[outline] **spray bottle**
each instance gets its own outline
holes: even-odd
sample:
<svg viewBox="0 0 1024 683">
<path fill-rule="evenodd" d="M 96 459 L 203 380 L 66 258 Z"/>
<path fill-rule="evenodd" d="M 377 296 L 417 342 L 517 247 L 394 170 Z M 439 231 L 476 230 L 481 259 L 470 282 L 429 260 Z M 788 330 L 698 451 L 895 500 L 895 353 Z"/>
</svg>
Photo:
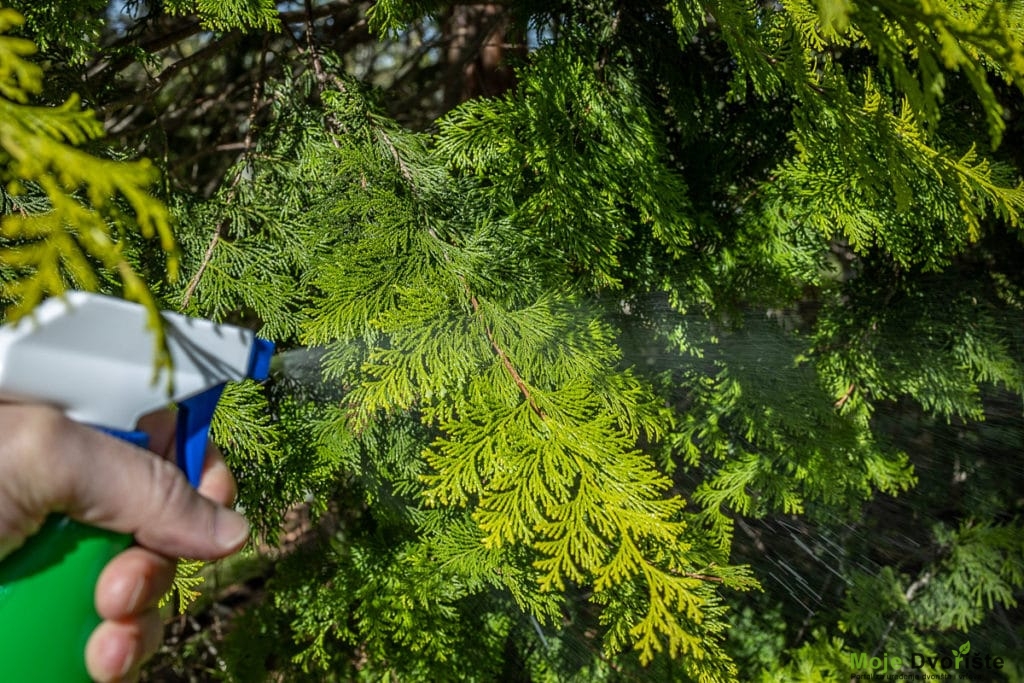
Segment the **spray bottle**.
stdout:
<svg viewBox="0 0 1024 683">
<path fill-rule="evenodd" d="M 154 375 L 155 332 L 148 323 L 146 308 L 122 300 L 83 292 L 69 292 L 63 298 L 47 300 L 17 324 L 0 327 L 0 402 L 46 403 L 62 410 L 67 416 L 144 447 L 148 444 L 145 433 L 133 431 L 140 416 L 174 403 L 178 405 L 176 444 L 178 464 L 195 487 L 202 472 L 211 417 L 226 381 L 265 379 L 274 347 L 248 330 L 168 313 L 162 315 L 172 370 Z M 84 662 L 85 644 L 99 620 L 93 603 L 97 578 L 108 561 L 131 544 L 132 537 L 81 524 L 62 516 L 52 515 L 40 530 L 14 553 L 0 562 L 0 679 L 5 683 L 76 683 L 90 681 Z"/>
</svg>

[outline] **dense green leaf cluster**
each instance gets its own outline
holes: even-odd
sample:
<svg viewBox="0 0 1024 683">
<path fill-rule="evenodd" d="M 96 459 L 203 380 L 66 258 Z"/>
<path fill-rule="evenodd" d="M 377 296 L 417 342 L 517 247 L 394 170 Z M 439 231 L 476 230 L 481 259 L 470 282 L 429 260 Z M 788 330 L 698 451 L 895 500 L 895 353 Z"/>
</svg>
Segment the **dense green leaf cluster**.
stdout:
<svg viewBox="0 0 1024 683">
<path fill-rule="evenodd" d="M 175 309 L 260 327 L 285 352 L 268 387 L 229 387 L 213 428 L 241 482 L 241 504 L 262 531 L 274 536 L 289 506 L 303 501 L 315 514 L 314 538 L 275 566 L 262 602 L 239 622 L 223 657 L 231 679 L 346 680 L 844 680 L 854 674 L 850 652 L 945 653 L 976 632 L 1010 659 L 1019 635 L 999 626 L 1024 588 L 1019 495 L 1024 349 L 1021 217 L 1024 206 L 1018 118 L 1024 111 L 1024 13 L 1020 3 L 889 0 L 507 2 L 510 20 L 532 40 L 512 88 L 500 96 L 467 100 L 422 132 L 406 130 L 384 115 L 373 91 L 344 72 L 344 59 L 303 47 L 303 62 L 262 80 L 247 110 L 244 149 L 211 191 L 172 194 L 184 278 L 166 283 L 146 244 L 124 246 Z M 218 30 L 273 30 L 278 13 L 269 4 L 209 1 L 165 4 Z M 410 22 L 446 12 L 447 2 L 376 2 L 367 19 L 376 30 L 399 37 Z M 82 184 L 55 184 L 52 205 Z M 49 117 L 79 117 L 70 109 L 42 111 Z M 104 166 L 89 181 L 113 177 Z"/>
<path fill-rule="evenodd" d="M 241 28 L 250 29 L 276 30 L 280 28 L 277 9 L 274 3 L 267 0 L 167 0 L 163 3 L 169 14 L 198 15 L 203 26 L 211 30 L 223 31 Z"/>
<path fill-rule="evenodd" d="M 158 173 L 148 160 L 130 162 L 95 156 L 82 147 L 103 136 L 102 126 L 91 111 L 82 110 L 80 100 L 74 95 L 58 107 L 32 105 L 31 99 L 43 90 L 43 70 L 28 59 L 37 49 L 31 41 L 6 34 L 25 21 L 16 11 L 0 7 L 0 183 L 0 259 L 3 269 L 0 297 L 11 320 L 28 312 L 46 296 L 61 293 L 70 287 L 98 289 L 104 273 L 116 273 L 126 296 L 145 303 L 156 320 L 157 307 L 148 285 L 125 254 L 124 241 L 132 230 L 146 238 L 157 238 L 170 257 L 164 264 L 166 277 L 173 280 L 177 267 L 170 213 L 164 204 L 147 193 Z"/>
</svg>

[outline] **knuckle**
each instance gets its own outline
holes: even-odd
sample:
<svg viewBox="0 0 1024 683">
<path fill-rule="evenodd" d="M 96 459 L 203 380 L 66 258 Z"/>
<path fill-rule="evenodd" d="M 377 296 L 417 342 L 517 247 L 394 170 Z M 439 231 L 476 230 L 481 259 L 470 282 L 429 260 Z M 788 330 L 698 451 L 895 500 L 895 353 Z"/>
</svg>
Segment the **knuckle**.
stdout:
<svg viewBox="0 0 1024 683">
<path fill-rule="evenodd" d="M 81 455 L 81 443 L 75 439 L 79 428 L 59 411 L 51 407 L 10 405 L 4 407 L 0 424 L 4 437 L 0 441 L 0 461 L 7 463 L 5 471 L 11 474 L 6 485 L 18 488 L 13 493 L 25 506 L 34 507 L 50 504 L 59 504 L 67 498 L 73 485 L 73 472 Z"/>
<path fill-rule="evenodd" d="M 205 535 L 202 519 L 202 502 L 185 477 L 172 462 L 154 455 L 150 459 L 150 485 L 147 490 L 145 510 L 136 533 L 136 540 L 143 546 L 165 557 L 187 554 L 195 546 L 197 538 Z"/>
<path fill-rule="evenodd" d="M 5 410 L 5 445 L 14 453 L 35 459 L 60 453 L 58 446 L 65 438 L 71 426 L 71 421 L 56 409 L 46 406 L 28 406 L 14 405 Z"/>
<path fill-rule="evenodd" d="M 192 489 L 185 478 L 174 464 L 154 455 L 150 460 L 150 479 L 152 488 L 150 498 L 153 508 L 153 513 L 158 519 L 163 518 L 167 515 L 173 515 L 187 505 L 192 495 Z"/>
</svg>

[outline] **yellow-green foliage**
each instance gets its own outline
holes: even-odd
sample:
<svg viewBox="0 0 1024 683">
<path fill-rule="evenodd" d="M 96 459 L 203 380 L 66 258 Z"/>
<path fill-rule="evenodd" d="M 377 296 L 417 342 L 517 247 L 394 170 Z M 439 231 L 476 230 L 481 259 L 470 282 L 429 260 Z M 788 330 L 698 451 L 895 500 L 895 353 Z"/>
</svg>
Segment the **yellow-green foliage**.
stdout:
<svg viewBox="0 0 1024 683">
<path fill-rule="evenodd" d="M 2 34 L 21 24 L 21 17 L 11 9 L 0 9 L 0 179 L 7 183 L 8 207 L 0 223 L 0 233 L 5 239 L 0 261 L 17 274 L 2 283 L 2 297 L 12 304 L 7 313 L 14 317 L 30 311 L 45 295 L 58 294 L 70 287 L 97 289 L 101 267 L 117 273 L 128 297 L 145 302 L 156 311 L 148 286 L 125 259 L 121 242 L 126 230 L 138 230 L 144 237 L 158 237 L 164 249 L 173 254 L 174 246 L 169 214 L 164 204 L 147 193 L 158 173 L 149 161 L 127 162 L 101 158 L 79 148 L 103 135 L 102 124 L 73 97 L 58 107 L 34 106 L 29 100 L 43 89 L 44 75 L 41 68 L 27 59 L 36 50 L 30 41 Z M 34 213 L 18 206 L 17 198 L 24 193 L 37 191 L 46 196 L 47 209 Z M 169 261 L 169 277 L 174 275 L 175 259 Z"/>
<path fill-rule="evenodd" d="M 168 169 L 196 168 L 195 193 L 174 196 L 184 279 L 160 293 L 194 314 L 251 322 L 291 352 L 266 387 L 230 387 L 212 427 L 240 481 L 240 500 L 256 526 L 274 536 L 287 506 L 303 502 L 322 517 L 315 537 L 273 568 L 264 600 L 247 614 L 224 649 L 226 676 L 240 680 L 446 680 L 617 681 L 833 680 L 851 674 L 847 651 L 944 652 L 1021 594 L 1019 503 L 1020 396 L 1024 393 L 1022 158 L 1006 141 L 1020 137 L 1022 4 L 1002 1 L 816 0 L 513 0 L 498 4 L 530 38 L 513 87 L 499 96 L 467 100 L 422 132 L 407 131 L 380 111 L 379 96 L 343 72 L 353 55 L 329 54 L 343 3 L 314 4 L 314 31 L 294 43 L 276 35 L 220 43 L 221 36 L 196 35 L 180 76 L 210 98 L 211 124 L 176 127 L 182 108 L 154 98 L 152 125 L 189 144 L 207 145 L 221 121 L 238 123 L 236 157 L 211 171 L 168 144 Z M 389 57 L 442 33 L 447 1 L 380 0 L 369 9 L 371 26 L 390 33 Z M 177 0 L 160 6 L 188 28 L 270 29 L 277 6 L 261 1 Z M 93 140 L 101 131 L 71 109 L 46 112 L 74 119 L 73 130 L 43 137 L 53 146 Z M 400 79 L 404 90 L 445 71 L 428 48 Z M 108 219 L 73 169 L 50 183 Z M 121 206 L 139 212 L 125 190 L 111 184 Z M 153 86 L 138 69 L 120 75 Z"/>
<path fill-rule="evenodd" d="M 502 631 L 511 642 L 525 631 L 559 643 L 530 660 L 531 674 L 542 680 L 567 644 L 583 638 L 591 650 L 653 678 L 711 681 L 757 678 L 730 658 L 728 604 L 756 584 L 753 569 L 733 560 L 739 529 L 765 517 L 795 519 L 824 510 L 852 515 L 874 495 L 907 496 L 920 481 L 910 453 L 878 426 L 878 410 L 898 399 L 945 420 L 977 420 L 988 385 L 1021 392 L 1021 360 L 985 276 L 927 280 L 1003 230 L 1019 230 L 1023 194 L 1014 160 L 989 150 L 1000 134 L 990 115 L 1001 107 L 971 70 L 1014 83 L 1015 53 L 991 31 L 1016 31 L 1012 12 L 964 16 L 914 3 L 757 3 L 717 0 L 630 10 L 613 2 L 571 3 L 549 10 L 514 2 L 532 20 L 557 22 L 563 33 L 541 45 L 517 71 L 518 87 L 500 97 L 469 100 L 440 120 L 432 136 L 405 131 L 376 112 L 355 82 L 319 92 L 320 110 L 286 98 L 287 81 L 274 92 L 278 118 L 244 163 L 250 183 L 191 206 L 183 241 L 198 279 L 192 301 L 205 310 L 257 309 L 269 328 L 320 350 L 325 388 L 309 403 L 291 395 L 277 406 L 286 417 L 310 421 L 300 446 L 286 438 L 276 481 L 294 482 L 293 467 L 323 491 L 337 474 L 343 500 L 356 496 L 367 506 L 335 536 L 323 563 L 301 558 L 281 568 L 280 591 L 258 618 L 288 622 L 296 669 L 354 671 L 345 648 L 371 653 L 367 669 L 417 679 L 494 677 L 460 668 L 493 641 L 472 639 L 510 614 L 532 622 Z M 807 635 L 773 673 L 816 681 L 845 670 L 832 622 L 813 643 Z M 394 31 L 412 14 L 441 10 L 440 2 L 380 2 L 374 8 L 376 26 Z M 229 218 L 234 239 L 209 253 L 209 226 Z M 943 97 L 952 89 L 971 104 L 947 109 Z M 793 311 L 807 297 L 820 307 L 805 319 Z M 1012 598 L 1000 583 L 985 594 L 1008 605 Z M 943 126 L 948 118 L 971 124 L 964 133 Z M 941 47 L 955 33 L 963 53 Z"/>
</svg>

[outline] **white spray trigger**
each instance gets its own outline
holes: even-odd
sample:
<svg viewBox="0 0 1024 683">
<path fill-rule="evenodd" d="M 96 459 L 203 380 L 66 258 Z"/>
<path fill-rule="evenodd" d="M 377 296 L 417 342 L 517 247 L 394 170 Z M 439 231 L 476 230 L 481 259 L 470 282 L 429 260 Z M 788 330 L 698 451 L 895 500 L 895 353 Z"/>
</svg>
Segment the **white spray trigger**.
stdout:
<svg viewBox="0 0 1024 683">
<path fill-rule="evenodd" d="M 251 330 L 171 313 L 164 313 L 166 340 L 172 363 L 171 377 L 164 370 L 154 379 L 155 331 L 148 326 L 148 311 L 142 306 L 119 299 L 83 292 L 68 292 L 63 298 L 47 300 L 17 324 L 0 327 L 0 401 L 44 403 L 57 407 L 74 420 L 124 432 L 134 428 L 139 417 L 174 402 L 179 404 L 215 388 L 217 398 L 224 383 L 251 377 L 265 378 L 273 345 L 257 338 Z M 206 421 L 191 431 L 201 431 L 202 451 L 216 398 L 212 400 L 198 401 L 190 422 Z M 175 391 L 168 395 L 168 378 Z"/>
</svg>

